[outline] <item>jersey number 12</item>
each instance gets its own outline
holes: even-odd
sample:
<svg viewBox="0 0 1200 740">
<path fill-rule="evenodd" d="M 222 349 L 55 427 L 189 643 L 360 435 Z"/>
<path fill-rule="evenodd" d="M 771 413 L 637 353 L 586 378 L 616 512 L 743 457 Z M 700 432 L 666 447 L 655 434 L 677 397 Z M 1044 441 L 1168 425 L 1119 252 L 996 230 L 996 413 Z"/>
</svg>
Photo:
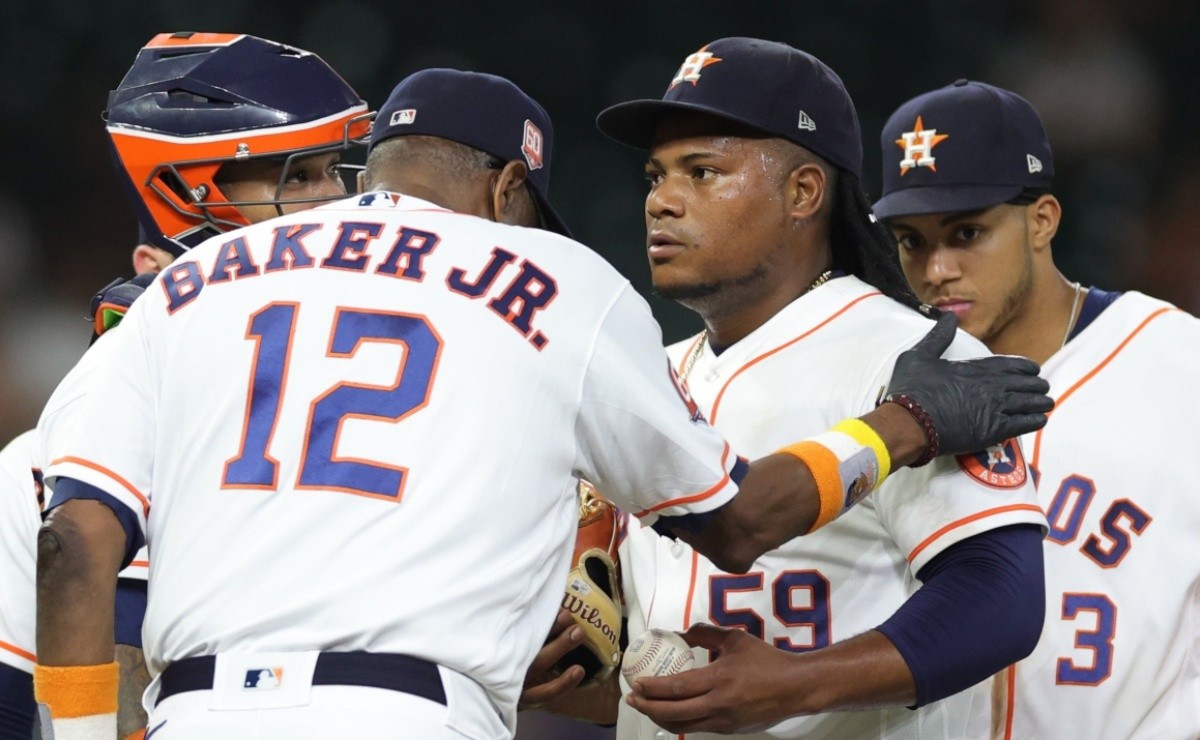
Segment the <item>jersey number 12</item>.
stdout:
<svg viewBox="0 0 1200 740">
<path fill-rule="evenodd" d="M 426 406 L 441 351 L 442 340 L 424 316 L 347 308 L 337 308 L 332 324 L 327 357 L 352 358 L 362 344 L 371 342 L 401 344 L 405 349 L 395 382 L 390 387 L 338 382 L 310 402 L 296 488 L 330 490 L 399 501 L 409 469 L 380 462 L 338 457 L 335 453 L 343 420 L 350 418 L 397 422 Z M 256 345 L 249 383 L 241 450 L 226 463 L 221 487 L 277 490 L 279 462 L 268 454 L 286 389 L 299 304 L 279 301 L 265 306 L 251 316 L 245 337 Z"/>
</svg>

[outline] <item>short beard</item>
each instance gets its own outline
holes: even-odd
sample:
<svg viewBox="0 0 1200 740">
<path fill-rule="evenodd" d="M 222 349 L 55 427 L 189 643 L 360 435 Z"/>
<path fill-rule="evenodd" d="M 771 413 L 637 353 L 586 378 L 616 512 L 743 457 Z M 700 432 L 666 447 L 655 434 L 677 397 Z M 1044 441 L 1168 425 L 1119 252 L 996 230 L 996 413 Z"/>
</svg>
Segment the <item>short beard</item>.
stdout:
<svg viewBox="0 0 1200 740">
<path fill-rule="evenodd" d="M 740 304 L 739 297 L 745 293 L 745 289 L 750 288 L 762 282 L 768 276 L 767 268 L 760 264 L 748 273 L 735 278 L 708 283 L 662 287 L 653 286 L 653 291 L 657 296 L 677 302 L 705 316 L 720 315 L 731 304 Z"/>
<path fill-rule="evenodd" d="M 1017 314 L 1022 311 L 1025 304 L 1033 289 L 1033 263 L 1032 248 L 1026 239 L 1026 250 L 1022 273 L 1013 289 L 1006 295 L 994 320 L 986 329 L 980 340 L 987 344 L 995 339 L 1012 321 Z"/>
</svg>

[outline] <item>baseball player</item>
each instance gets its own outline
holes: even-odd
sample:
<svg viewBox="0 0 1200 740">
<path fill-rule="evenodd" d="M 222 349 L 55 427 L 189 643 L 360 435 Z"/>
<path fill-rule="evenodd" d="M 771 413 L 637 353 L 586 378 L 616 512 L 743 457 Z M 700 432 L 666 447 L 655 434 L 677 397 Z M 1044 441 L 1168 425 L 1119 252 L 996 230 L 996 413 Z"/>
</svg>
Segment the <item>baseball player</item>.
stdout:
<svg viewBox="0 0 1200 740">
<path fill-rule="evenodd" d="M 680 675 L 640 680 L 619 707 L 618 737 L 654 739 L 671 732 L 692 738 L 741 731 L 745 737 L 956 738 L 987 733 L 986 697 L 967 689 L 1033 648 L 1042 621 L 1041 541 L 1045 523 L 1017 442 L 1005 440 L 1009 463 L 993 469 L 983 452 L 944 456 L 893 475 L 881 486 L 848 484 L 848 495 L 862 498 L 856 508 L 816 533 L 766 552 L 745 574 L 729 573 L 690 547 L 633 525 L 620 553 L 630 635 L 652 627 L 683 631 L 691 644 L 720 655 L 709 665 Z M 739 449 L 757 455 L 875 405 L 899 354 L 918 340 L 930 325 L 895 264 L 888 235 L 873 221 L 859 183 L 862 151 L 856 111 L 838 76 L 817 58 L 783 44 L 743 37 L 712 41 L 682 62 L 662 100 L 634 101 L 608 108 L 596 119 L 601 131 L 620 142 L 648 151 L 647 246 L 655 290 L 695 310 L 705 321 L 704 333 L 668 348 L 672 361 L 703 415 Z M 977 356 L 987 350 L 961 333 L 949 348 L 954 357 Z M 797 384 L 819 391 L 802 397 L 788 391 Z"/>
<path fill-rule="evenodd" d="M 996 678 L 999 735 L 1003 737 L 1175 738 L 1200 737 L 1200 653 L 1193 630 L 1200 587 L 1200 551 L 1180 545 L 1200 523 L 1200 503 L 1186 493 L 1191 484 L 1181 464 L 1200 405 L 1194 386 L 1200 374 L 1200 321 L 1170 304 L 1136 292 L 1112 292 L 1070 281 L 1056 268 L 1051 247 L 1063 210 L 1052 192 L 1055 161 L 1038 113 L 1018 94 L 986 84 L 962 80 L 906 101 L 889 119 L 882 132 L 884 190 L 875 211 L 891 225 L 906 275 L 919 296 L 959 315 L 963 327 L 998 353 L 1021 354 L 1041 362 L 1057 403 L 1048 427 L 1023 439 L 1050 529 L 1044 544 L 1047 586 L 1045 625 L 1035 652 Z"/>
<path fill-rule="evenodd" d="M 109 100 L 105 118 L 119 172 L 139 216 L 141 236 L 131 258 L 138 278 L 109 285 L 92 300 L 96 336 L 112 328 L 154 275 L 203 236 L 345 196 L 346 188 L 339 171 L 342 151 L 365 141 L 370 115 L 360 97 L 318 56 L 246 34 L 159 34 L 148 43 Z M 42 503 L 29 468 L 39 477 L 74 428 L 83 400 L 91 389 L 97 356 L 88 352 L 57 388 L 40 418 L 36 435 L 23 435 L 0 455 L 7 469 L 24 469 L 2 493 L 5 503 L 24 513 L 6 519 L 6 526 L 17 528 L 5 543 L 16 549 L 2 576 L 17 580 L 4 594 L 27 594 L 27 598 L 6 597 L 4 609 L 13 611 L 12 631 L 0 636 L 0 658 L 22 672 L 25 692 L 0 692 L 0 704 L 32 721 L 32 664 L 34 652 L 34 546 Z M 117 642 L 122 668 L 121 737 L 146 724 L 139 698 L 149 679 L 141 655 L 141 625 L 146 601 L 147 555 L 143 548 L 120 575 L 117 604 Z M 241 74 L 247 63 L 259 71 L 253 81 Z"/>
<path fill-rule="evenodd" d="M 32 675 L 36 659 L 34 648 L 34 572 L 36 532 L 40 524 L 41 499 L 40 482 L 33 477 L 33 431 L 18 436 L 0 451 L 0 593 L 5 595 L 0 600 L 0 737 L 28 739 L 32 733 L 34 709 Z"/>
<path fill-rule="evenodd" d="M 845 508 L 841 484 L 812 478 L 810 461 L 822 451 L 849 464 L 908 465 L 938 446 L 959 450 L 996 434 L 1037 427 L 1048 405 L 1028 360 L 958 363 L 938 359 L 953 323 L 945 323 L 899 365 L 891 381 L 894 400 L 847 424 L 848 431 L 748 463 L 699 417 L 675 382 L 646 303 L 596 254 L 561 235 L 565 228 L 547 199 L 553 132 L 544 110 L 508 81 L 488 75 L 429 69 L 400 82 L 378 116 L 366 173 L 368 193 L 238 230 L 203 243 L 169 266 L 96 351 L 102 355 L 95 382 L 107 392 L 88 396 L 76 437 L 46 472 L 57 487 L 39 542 L 38 698 L 48 704 L 59 739 L 110 726 L 111 642 L 104 629 L 113 574 L 145 537 L 153 554 L 144 637 L 151 674 L 149 733 L 157 738 L 378 736 L 494 738 L 512 735 L 520 680 L 554 617 L 576 526 L 575 476 L 593 480 L 630 511 L 686 538 L 732 569 L 747 567 L 762 548 L 807 531 Z"/>
</svg>

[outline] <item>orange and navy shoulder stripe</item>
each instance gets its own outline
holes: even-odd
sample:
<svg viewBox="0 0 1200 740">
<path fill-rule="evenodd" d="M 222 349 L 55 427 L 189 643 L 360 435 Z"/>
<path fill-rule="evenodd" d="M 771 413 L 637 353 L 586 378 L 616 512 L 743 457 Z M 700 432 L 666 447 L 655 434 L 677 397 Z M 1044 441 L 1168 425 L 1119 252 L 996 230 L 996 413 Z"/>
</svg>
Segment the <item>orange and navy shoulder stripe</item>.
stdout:
<svg viewBox="0 0 1200 740">
<path fill-rule="evenodd" d="M 62 463 L 69 463 L 78 465 L 100 473 L 121 486 L 135 497 L 141 505 L 145 516 L 149 516 L 150 501 L 136 487 L 123 477 L 103 466 L 79 457 L 67 456 L 53 460 L 52 465 Z"/>
<path fill-rule="evenodd" d="M 1021 511 L 1035 512 L 1040 515 L 1044 513 L 1041 507 L 1034 503 L 1020 503 L 991 508 L 977 512 L 947 524 L 940 528 L 920 542 L 907 556 L 907 561 L 911 564 L 926 548 L 949 532 L 977 521 L 994 516 Z"/>
</svg>

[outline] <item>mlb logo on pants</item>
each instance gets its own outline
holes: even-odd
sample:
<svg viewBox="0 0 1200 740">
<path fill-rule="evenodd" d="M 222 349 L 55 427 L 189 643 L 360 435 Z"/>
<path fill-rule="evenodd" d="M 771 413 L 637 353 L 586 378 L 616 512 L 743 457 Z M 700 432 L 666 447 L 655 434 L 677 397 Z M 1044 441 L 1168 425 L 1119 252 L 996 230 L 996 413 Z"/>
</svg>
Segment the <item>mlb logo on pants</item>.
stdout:
<svg viewBox="0 0 1200 740">
<path fill-rule="evenodd" d="M 272 668 L 257 668 L 246 671 L 243 687 L 245 689 L 259 690 L 264 689 L 277 689 L 281 686 L 283 670 L 281 666 Z"/>
</svg>

